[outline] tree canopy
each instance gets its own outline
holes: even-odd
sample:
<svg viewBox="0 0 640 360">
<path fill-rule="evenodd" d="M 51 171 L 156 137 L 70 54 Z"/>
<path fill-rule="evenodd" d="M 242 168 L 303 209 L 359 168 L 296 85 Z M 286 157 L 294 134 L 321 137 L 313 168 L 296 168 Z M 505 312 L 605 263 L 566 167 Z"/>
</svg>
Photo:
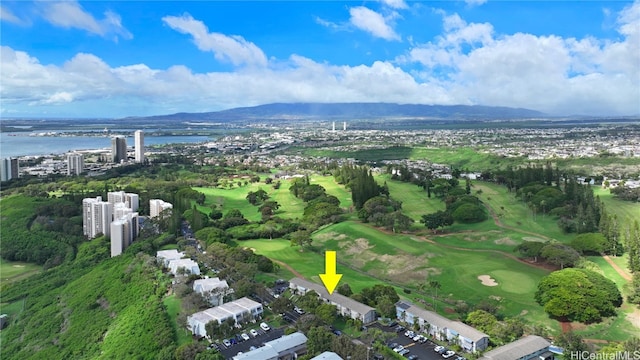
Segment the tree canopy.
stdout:
<svg viewBox="0 0 640 360">
<path fill-rule="evenodd" d="M 615 308 L 622 304 L 622 297 L 616 285 L 612 281 L 597 273 L 589 270 L 568 268 L 563 270 L 553 272 L 541 280 L 535 295 L 536 301 L 543 306 L 545 311 L 553 317 L 588 323 L 600 321 L 602 317 L 615 315 Z"/>
</svg>

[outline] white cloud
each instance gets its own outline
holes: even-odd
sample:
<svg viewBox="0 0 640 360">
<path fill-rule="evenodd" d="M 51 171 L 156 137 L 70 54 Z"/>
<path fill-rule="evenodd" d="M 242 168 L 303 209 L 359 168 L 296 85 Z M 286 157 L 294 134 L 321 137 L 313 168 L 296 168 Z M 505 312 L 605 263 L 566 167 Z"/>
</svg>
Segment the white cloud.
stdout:
<svg viewBox="0 0 640 360">
<path fill-rule="evenodd" d="M 354 7 L 349 9 L 350 15 L 350 23 L 354 26 L 373 35 L 373 36 L 387 40 L 400 40 L 400 37 L 388 23 L 389 19 L 374 11 L 362 6 Z M 392 15 L 397 17 L 397 14 Z"/>
<path fill-rule="evenodd" d="M 622 11 L 618 18 L 618 30 L 624 39 L 617 41 L 604 41 L 589 37 L 578 39 L 517 33 L 509 35 L 496 35 L 491 24 L 467 23 L 456 14 L 443 17 L 444 33 L 430 42 L 416 46 L 405 55 L 397 58 L 397 63 L 404 64 L 413 62 L 421 64 L 424 68 L 417 76 L 422 79 L 440 79 L 442 86 L 458 96 L 479 104 L 532 108 L 554 114 L 585 114 L 592 115 L 615 114 L 639 114 L 640 110 L 640 40 L 638 27 L 640 23 L 640 3 L 636 2 Z"/>
<path fill-rule="evenodd" d="M 16 24 L 21 24 L 22 22 L 18 17 L 14 15 L 12 11 L 5 7 L 0 4 L 0 21 L 4 21 L 9 22 Z"/>
<path fill-rule="evenodd" d="M 470 6 L 478 6 L 483 4 L 487 2 L 487 0 L 464 0 L 467 5 Z"/>
<path fill-rule="evenodd" d="M 380 0 L 382 3 L 391 8 L 398 9 L 404 9 L 408 8 L 408 7 L 404 0 Z"/>
<path fill-rule="evenodd" d="M 103 20 L 97 20 L 94 16 L 83 9 L 77 1 L 61 1 L 59 2 L 44 2 L 44 7 L 42 11 L 43 17 L 54 26 L 65 28 L 75 28 L 87 31 L 91 33 L 105 37 L 113 34 L 118 35 L 126 39 L 130 39 L 134 36 L 121 24 L 121 19 L 119 15 L 110 11 L 105 11 Z"/>
<path fill-rule="evenodd" d="M 189 14 L 185 14 L 182 16 L 166 16 L 161 19 L 173 29 L 184 34 L 188 34 L 192 36 L 194 42 L 200 50 L 213 52 L 216 60 L 230 62 L 235 65 L 244 65 L 242 64 L 265 66 L 267 62 L 267 58 L 261 49 L 253 43 L 245 40 L 243 37 L 236 35 L 228 36 L 220 33 L 210 32 L 206 26 L 202 21 L 196 20 Z"/>
</svg>

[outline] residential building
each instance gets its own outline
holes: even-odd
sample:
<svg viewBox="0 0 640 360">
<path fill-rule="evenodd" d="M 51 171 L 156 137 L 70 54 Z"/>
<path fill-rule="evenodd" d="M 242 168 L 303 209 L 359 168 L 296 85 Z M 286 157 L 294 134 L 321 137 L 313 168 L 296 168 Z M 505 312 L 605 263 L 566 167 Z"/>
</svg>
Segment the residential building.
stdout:
<svg viewBox="0 0 640 360">
<path fill-rule="evenodd" d="M 262 304 L 249 299 L 245 297 L 216 307 L 210 308 L 200 312 L 195 313 L 187 318 L 187 326 L 192 333 L 197 336 L 207 337 L 206 328 L 206 324 L 212 321 L 216 321 L 220 324 L 231 318 L 236 323 L 254 320 L 262 315 L 263 311 Z"/>
<path fill-rule="evenodd" d="M 135 150 L 134 149 L 135 156 L 135 162 L 138 163 L 143 163 L 144 161 L 144 135 L 143 131 L 139 130 L 138 130 L 134 132 Z"/>
<path fill-rule="evenodd" d="M 123 203 L 134 212 L 138 211 L 139 205 L 139 195 L 134 193 L 126 193 L 123 191 L 117 191 L 113 192 L 107 192 L 108 202 L 114 205 L 114 206 L 119 203 Z"/>
<path fill-rule="evenodd" d="M 232 360 L 289 360 L 296 359 L 307 352 L 307 348 L 306 344 L 307 340 L 306 336 L 300 332 L 296 332 L 265 343 L 264 346 L 248 352 L 234 356 Z M 326 358 L 330 360 L 335 358 Z"/>
<path fill-rule="evenodd" d="M 168 262 L 168 267 L 170 272 L 175 276 L 179 275 L 180 268 L 187 272 L 185 273 L 191 274 L 200 275 L 200 270 L 198 264 L 194 261 L 190 259 L 175 259 Z"/>
<path fill-rule="evenodd" d="M 131 209 L 125 208 L 129 213 L 118 218 L 110 224 L 111 257 L 118 256 L 137 238 L 139 230 L 138 225 L 138 212 L 131 212 Z"/>
<path fill-rule="evenodd" d="M 18 158 L 5 158 L 0 161 L 0 181 L 7 181 L 19 177 L 19 162 Z"/>
<path fill-rule="evenodd" d="M 150 218 L 154 218 L 158 216 L 163 212 L 168 209 L 172 209 L 172 204 L 159 199 L 152 199 L 149 201 L 150 207 Z"/>
<path fill-rule="evenodd" d="M 375 309 L 367 305 L 361 303 L 355 300 L 337 293 L 329 294 L 324 286 L 297 277 L 290 280 L 290 288 L 297 293 L 303 295 L 312 290 L 315 291 L 324 302 L 336 305 L 338 314 L 354 319 L 359 319 L 363 324 L 367 324 L 376 321 L 376 314 Z"/>
<path fill-rule="evenodd" d="M 554 354 L 549 351 L 550 342 L 540 336 L 530 335 L 487 352 L 479 360 L 530 360 L 534 359 L 539 360 L 550 360 L 554 359 Z"/>
<path fill-rule="evenodd" d="M 91 239 L 97 237 L 99 233 L 108 236 L 110 235 L 110 226 L 112 219 L 113 206 L 108 202 L 104 202 L 100 196 L 93 198 L 87 198 L 83 199 L 83 234 Z"/>
<path fill-rule="evenodd" d="M 343 358 L 333 352 L 326 351 L 317 356 L 312 358 L 311 360 L 343 360 Z"/>
<path fill-rule="evenodd" d="M 73 153 L 67 156 L 67 175 L 71 176 L 72 175 L 78 175 L 82 173 L 84 169 L 84 158 L 82 154 Z"/>
<path fill-rule="evenodd" d="M 229 288 L 229 286 L 226 280 L 220 280 L 217 276 L 212 278 L 198 279 L 194 281 L 193 286 L 193 290 L 198 293 L 204 296 L 212 306 L 218 306 L 224 304 L 224 297 L 229 294 L 233 292 L 233 290 Z"/>
<path fill-rule="evenodd" d="M 127 149 L 126 138 L 122 137 L 112 137 L 111 160 L 115 163 L 126 162 L 128 157 L 127 156 Z"/>
<path fill-rule="evenodd" d="M 471 352 L 484 351 L 488 346 L 489 335 L 483 333 L 468 325 L 461 322 L 448 319 L 434 312 L 420 308 L 407 301 L 401 300 L 396 305 L 396 314 L 397 318 L 410 324 L 418 324 L 420 329 L 434 337 L 438 340 L 445 341 L 454 342 L 461 346 L 464 350 Z"/>
<path fill-rule="evenodd" d="M 175 260 L 181 259 L 185 257 L 185 254 L 174 249 L 170 249 L 172 250 L 163 250 L 157 251 L 157 253 L 156 258 L 158 262 L 162 262 L 162 263 L 164 267 L 168 267 L 170 262 L 170 261 Z"/>
</svg>

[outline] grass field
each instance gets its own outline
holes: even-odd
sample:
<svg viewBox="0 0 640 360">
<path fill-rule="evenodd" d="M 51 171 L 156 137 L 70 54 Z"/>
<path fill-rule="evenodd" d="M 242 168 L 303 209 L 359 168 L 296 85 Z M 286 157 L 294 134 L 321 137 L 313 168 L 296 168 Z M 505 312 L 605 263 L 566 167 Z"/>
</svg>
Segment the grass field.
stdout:
<svg viewBox="0 0 640 360">
<path fill-rule="evenodd" d="M 594 195 L 597 195 L 605 205 L 607 211 L 611 214 L 617 214 L 618 217 L 622 224 L 628 224 L 634 220 L 640 220 L 640 203 L 636 203 L 628 201 L 617 200 L 607 189 L 598 186 L 594 188 Z"/>
<path fill-rule="evenodd" d="M 425 190 L 414 184 L 392 180 L 390 176 L 386 174 L 384 175 L 379 175 L 376 179 L 379 184 L 386 182 L 389 189 L 390 196 L 394 199 L 402 202 L 402 207 L 403 213 L 418 222 L 423 215 L 445 209 L 444 202 L 434 196 L 433 198 L 428 198 Z"/>
<path fill-rule="evenodd" d="M 179 326 L 178 325 L 176 320 L 181 307 L 180 299 L 173 294 L 164 298 L 163 302 L 167 309 L 167 312 L 170 318 L 172 326 L 174 326 L 174 330 L 176 333 L 178 346 L 192 342 L 192 337 L 191 333 L 184 328 Z"/>
<path fill-rule="evenodd" d="M 11 283 L 28 277 L 32 275 L 42 271 L 42 266 L 31 263 L 17 262 L 8 261 L 0 258 L 0 277 L 3 283 Z"/>
</svg>

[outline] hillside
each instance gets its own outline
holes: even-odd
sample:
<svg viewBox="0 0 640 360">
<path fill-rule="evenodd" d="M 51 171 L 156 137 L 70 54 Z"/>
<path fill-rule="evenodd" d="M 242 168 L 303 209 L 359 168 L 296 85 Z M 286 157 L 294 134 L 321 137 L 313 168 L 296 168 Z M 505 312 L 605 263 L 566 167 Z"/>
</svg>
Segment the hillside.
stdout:
<svg viewBox="0 0 640 360">
<path fill-rule="evenodd" d="M 170 120 L 209 120 L 213 121 L 256 120 L 284 120 L 289 119 L 302 120 L 307 119 L 311 120 L 320 118 L 325 119 L 371 119 L 394 118 L 413 118 L 463 120 L 514 119 L 524 119 L 545 117 L 546 115 L 538 111 L 527 109 L 503 107 L 455 105 L 392 104 L 388 103 L 275 103 L 249 107 L 236 108 L 215 112 L 193 113 L 182 113 L 136 118 L 136 121 L 153 120 L 161 121 Z"/>
</svg>

